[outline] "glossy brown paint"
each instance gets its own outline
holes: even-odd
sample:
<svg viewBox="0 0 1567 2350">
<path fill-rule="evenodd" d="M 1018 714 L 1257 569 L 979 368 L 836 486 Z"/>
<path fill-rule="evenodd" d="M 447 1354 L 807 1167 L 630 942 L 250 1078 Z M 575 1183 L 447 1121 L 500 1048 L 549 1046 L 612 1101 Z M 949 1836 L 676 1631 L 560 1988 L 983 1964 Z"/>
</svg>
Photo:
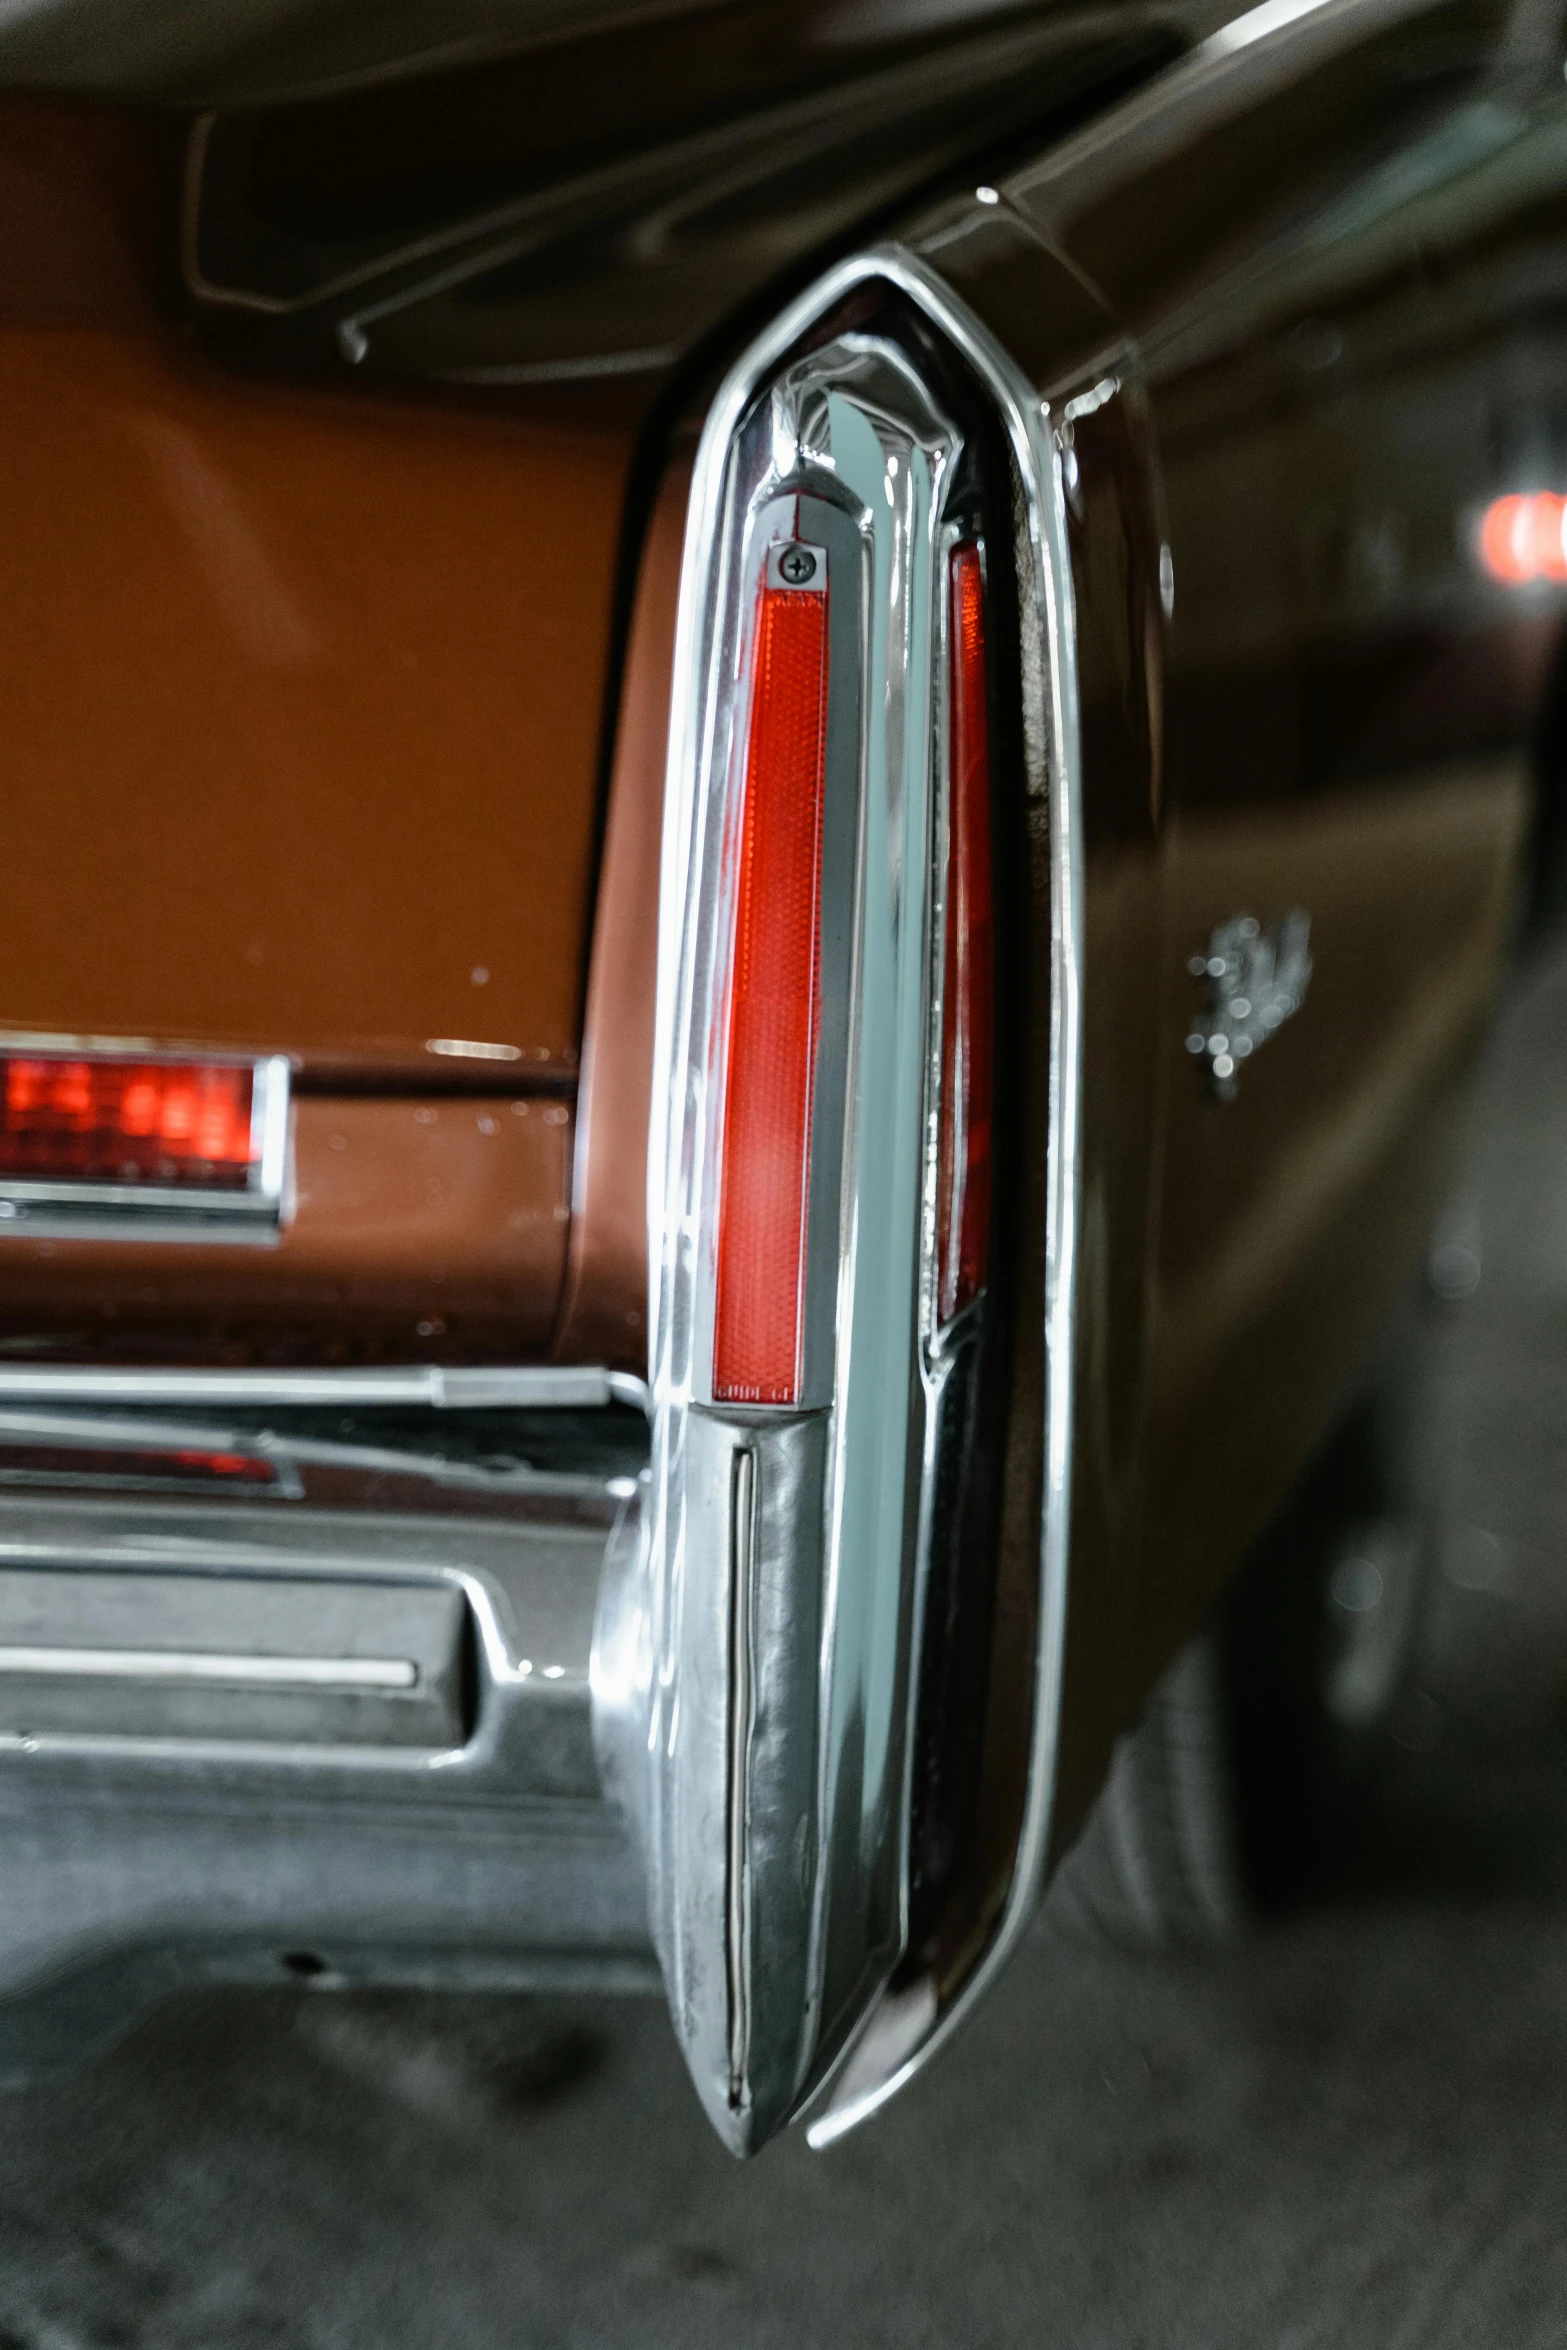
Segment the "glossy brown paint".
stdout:
<svg viewBox="0 0 1567 2350">
<path fill-rule="evenodd" d="M 1159 532 L 1147 405 L 1113 316 L 1068 264 L 1006 213 L 968 206 L 933 221 L 920 248 L 1042 389 L 1063 425 L 1063 479 L 1074 584 L 1083 753 L 1083 1018 L 1073 1521 L 1064 1701 L 1056 1758 L 1057 1818 L 1069 1835 L 1096 1792 L 1127 1705 L 1120 1663 L 1132 1642 L 1142 1524 L 1152 1337 L 1150 1311 L 1161 1127 L 1159 1031 L 1163 631 L 1158 599 Z M 1039 1562 L 1038 1435 L 1043 1425 L 1042 1362 L 1032 1383 L 1021 1382 L 1015 1410 L 1036 1429 L 1033 1448 L 1014 1443 L 1009 1475 L 991 1688 L 987 1806 L 997 1832 L 993 1864 L 1005 1890 L 1025 1783 L 1032 1718 Z M 1035 878 L 1035 922 L 1048 934 L 1053 915 L 1047 863 Z M 1032 1017 L 1040 1052 L 1048 1040 L 1048 987 Z"/>
<path fill-rule="evenodd" d="M 1110 1741 L 1302 1468 L 1421 1252 L 1501 961 L 1533 787 L 1528 750 L 1560 639 L 1560 614 L 1542 600 L 1511 605 L 1478 574 L 1472 517 L 1562 433 L 1548 388 L 1560 225 L 1530 215 L 1548 174 L 1523 159 L 1547 134 L 1522 111 L 1510 138 L 1462 108 L 1495 28 L 1483 10 L 1435 10 L 1344 55 L 1247 62 L 1226 109 L 1196 75 L 1190 108 L 1129 107 L 1006 189 L 1031 234 L 1071 260 L 1117 326 L 1097 342 L 1068 294 L 1054 338 L 1040 317 L 1060 276 L 1005 221 L 949 223 L 943 260 L 1049 394 L 1058 428 L 1085 393 L 1132 399 L 1149 417 L 1145 481 L 1159 527 L 1128 544 L 1129 571 L 1096 574 L 1079 527 L 1072 558 L 1084 666 L 1085 1064 L 1073 1557 L 1056 1834 L 1066 1841 L 1107 1762 Z M 1243 1071 L 1233 1104 L 1210 1100 L 1183 1041 L 1197 1002 L 1187 960 L 1236 911 L 1272 920 L 1296 904 L 1311 911 L 1316 970 L 1306 1005 Z M 1149 627 L 1147 742 L 1114 757 L 1090 678 L 1094 629 L 1135 608 Z M 1156 1176 L 1146 1221 L 1127 1211 L 1127 1160 L 1148 1154 Z M 1079 427 L 1063 455 L 1068 483 L 1106 465 Z M 1136 1428 L 1124 1486 L 1109 1471 L 1105 1426 Z M 1140 758 L 1152 823 L 1142 835 L 1125 821 Z M 1387 156 L 1414 144 L 1430 175 L 1384 173 Z M 1096 1149 L 1116 1171 L 1123 1207 L 1095 1174 Z M 1160 536 L 1174 610 L 1158 612 Z"/>
<path fill-rule="evenodd" d="M 1548 595 L 1510 600 L 1480 575 L 1471 534 L 1487 498 L 1534 482 L 1544 451 L 1566 448 L 1552 299 L 1560 274 L 1561 98 L 1547 93 L 1506 114 L 1462 112 L 1495 30 L 1484 11 L 1432 10 L 1356 54 L 1248 64 L 1224 104 L 1196 73 L 1189 106 L 1134 102 L 1006 188 L 1010 208 L 957 208 L 930 227 L 925 250 L 1047 394 L 1067 491 L 1083 710 L 1084 1042 L 1072 1559 L 1054 1835 L 1068 1842 L 1105 1771 L 1113 1739 L 1305 1464 L 1421 1254 L 1500 968 L 1535 787 L 1530 750 L 1562 642 L 1561 611 Z M 1273 920 L 1296 904 L 1311 911 L 1316 970 L 1306 1005 L 1243 1071 L 1234 1103 L 1213 1101 L 1184 1043 L 1198 1001 L 1187 961 L 1237 911 Z M 1429 175 L 1383 173 L 1388 155 L 1414 143 Z"/>
<path fill-rule="evenodd" d="M 1167 938 L 1201 943 L 1214 901 L 1312 908 L 1315 969 L 1306 1006 L 1249 1069 L 1233 1105 L 1213 1104 L 1180 1048 L 1178 982 L 1166 1024 L 1169 1104 L 1157 1296 L 1159 1331 L 1151 1428 L 1147 1546 L 1130 1662 L 1135 1681 L 1149 1682 L 1307 1458 L 1331 1408 L 1357 1373 L 1400 1284 L 1419 1261 L 1449 1173 L 1467 1076 L 1493 1003 L 1532 788 L 1523 758 L 1439 770 L 1245 815 L 1194 813 L 1177 827 L 1170 864 Z"/>
<path fill-rule="evenodd" d="M 465 1064 L 426 1052 L 432 1037 L 506 1046 L 508 1079 L 570 1079 L 576 1060 L 612 590 L 628 441 L 453 404 L 243 380 L 213 364 L 149 299 L 142 231 L 121 186 L 134 128 L 15 103 L 0 110 L 0 174 L 7 192 L 0 249 L 0 502 L 8 592 L 0 641 L 7 845 L 0 891 L 0 1027 L 288 1050 L 311 1072 L 419 1071 L 435 1086 Z"/>
<path fill-rule="evenodd" d="M 27 1353 L 280 1360 L 526 1356 L 543 1350 L 555 1323 L 564 1266 L 581 979 L 595 851 L 598 752 L 627 440 L 455 404 L 247 381 L 206 357 L 169 307 L 172 139 L 136 118 L 13 103 L 0 112 L 0 494 L 7 596 L 0 667 L 7 847 L 0 887 L 0 1029 L 284 1051 L 296 1068 L 294 1206 L 277 1249 L 10 1240 L 0 1245 L 0 1341 Z M 503 1058 L 430 1052 L 430 1040 L 502 1046 Z"/>
<path fill-rule="evenodd" d="M 981 12 L 939 0 L 911 14 L 842 0 L 709 0 L 707 5 L 516 24 L 520 55 L 427 60 L 421 70 L 278 104 L 245 103 L 203 118 L 194 137 L 183 248 L 188 286 L 212 325 L 254 350 L 315 353 L 323 364 L 498 384 L 564 385 L 638 406 L 668 370 L 819 264 L 819 257 L 945 179 L 963 183 L 1000 141 L 1024 152 L 1178 50 L 1184 0 L 1118 6 L 1028 5 Z"/>
<path fill-rule="evenodd" d="M 436 1095 L 389 1100 L 304 1098 L 293 1107 L 297 1196 L 276 1246 L 0 1238 L 0 1358 L 225 1363 L 512 1360 L 542 1352 L 550 1331 L 566 1257 L 572 1116 L 565 1105 L 535 1098 Z"/>
<path fill-rule="evenodd" d="M 1421 1247 L 1440 1198 L 1466 1073 L 1488 1017 L 1535 791 L 1529 753 L 1561 637 L 1559 610 L 1491 588 L 1473 555 L 1473 519 L 1562 429 L 1540 363 L 1556 336 L 1549 312 L 1560 232 L 1534 213 L 1527 152 L 1549 133 L 1523 110 L 1492 153 L 1463 153 L 1475 119 L 1432 130 L 1426 154 L 1456 160 L 1428 194 L 1363 198 L 1358 227 L 1348 199 L 1265 270 L 1248 254 L 1146 338 L 1176 584 L 1170 660 L 1165 1022 L 1171 1101 L 1157 1286 L 1159 1337 L 1134 1687 L 1144 1684 L 1304 1461 Z M 1243 905 L 1270 919 L 1295 902 L 1312 909 L 1316 969 L 1306 1007 L 1257 1060 L 1231 1110 L 1216 1113 L 1173 1062 L 1192 997 L 1181 967 L 1224 911 Z M 1245 1395 L 1245 1441 L 1212 1450 Z"/>
<path fill-rule="evenodd" d="M 558 1356 L 645 1371 L 647 1360 L 647 1145 L 654 1038 L 660 855 L 677 605 L 690 478 L 689 460 L 673 463 L 660 488 L 646 534 L 626 655 L 594 929 L 578 1093 L 572 1227 L 565 1295 L 553 1349 Z"/>
</svg>

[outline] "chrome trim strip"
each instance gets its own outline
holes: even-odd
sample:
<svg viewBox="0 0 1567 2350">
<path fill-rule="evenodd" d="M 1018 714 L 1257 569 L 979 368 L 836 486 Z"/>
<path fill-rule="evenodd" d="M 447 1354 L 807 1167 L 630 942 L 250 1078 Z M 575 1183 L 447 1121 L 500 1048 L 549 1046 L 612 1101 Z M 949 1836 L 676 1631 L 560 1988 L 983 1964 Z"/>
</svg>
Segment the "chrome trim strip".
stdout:
<svg viewBox="0 0 1567 2350">
<path fill-rule="evenodd" d="M 1000 183 L 1001 200 L 1037 228 L 1042 215 L 1060 229 L 1072 216 L 1104 204 L 1120 189 L 1180 152 L 1206 126 L 1217 124 L 1295 77 L 1313 71 L 1356 42 L 1374 36 L 1424 12 L 1425 0 L 1261 0 L 1261 5 L 1237 12 L 1149 81 Z"/>
<path fill-rule="evenodd" d="M 1023 486 L 1035 581 L 1037 617 L 1048 660 L 1049 790 L 1053 898 L 1051 1088 L 1046 1255 L 1046 1377 L 1038 1651 L 1028 1792 L 1011 1890 L 993 1942 L 955 1999 L 911 2050 L 900 2034 L 899 2056 L 883 2079 L 867 2084 L 859 2066 L 853 2094 L 839 2107 L 829 2098 L 806 2134 L 814 2148 L 829 2144 L 872 2114 L 926 2065 L 983 1997 L 1016 1947 L 1042 1890 L 1052 1819 L 1069 1570 L 1083 964 L 1082 929 L 1083 858 L 1081 769 L 1074 604 L 1060 454 L 1048 407 L 983 323 L 914 254 L 890 245 L 844 263 L 788 316 L 784 347 L 818 309 L 867 278 L 883 278 L 916 303 L 968 362 L 997 403 Z"/>
<path fill-rule="evenodd" d="M 183 1682 L 216 1682 L 237 1686 L 292 1686 L 333 1689 L 412 1690 L 419 1679 L 418 1667 L 409 1659 L 264 1655 L 228 1655 L 209 1652 L 94 1649 L 21 1645 L 0 1648 L 0 1675 L 76 1676 L 93 1678 Z"/>
<path fill-rule="evenodd" d="M 78 1208 L 108 1216 L 140 1212 L 169 1216 L 184 1212 L 231 1220 L 242 1218 L 259 1220 L 275 1212 L 275 1203 L 262 1198 L 258 1187 L 237 1187 L 226 1192 L 214 1185 L 210 1189 L 118 1181 L 64 1180 L 0 1175 L 0 1199 L 27 1209 Z M 41 1230 L 41 1219 L 29 1213 L 25 1222 L 19 1219 L 15 1229 L 23 1233 Z"/>
<path fill-rule="evenodd" d="M 226 1046 L 180 1038 L 103 1034 L 92 1031 L 41 1030 L 0 1026 L 0 1057 L 88 1058 L 115 1057 L 188 1065 L 208 1061 L 230 1066 L 248 1063 L 254 1065 L 280 1056 L 238 1043 Z"/>
<path fill-rule="evenodd" d="M 210 1502 L 223 1495 L 231 1505 L 295 1502 L 306 1498 L 301 1471 L 321 1469 L 354 1474 L 368 1481 L 394 1477 L 419 1481 L 431 1488 L 483 1496 L 498 1505 L 532 1499 L 624 1501 L 635 1488 L 634 1476 L 604 1470 L 552 1469 L 480 1456 L 468 1459 L 406 1443 L 368 1444 L 277 1429 L 238 1428 L 221 1422 L 120 1416 L 90 1407 L 24 1411 L 0 1403 L 0 1486 L 59 1487 L 122 1485 L 143 1493 L 159 1486 Z M 136 1469 L 135 1458 L 174 1450 L 236 1453 L 272 1469 L 272 1481 L 254 1485 L 239 1478 L 159 1477 L 156 1468 Z M 29 1446 L 127 1454 L 126 1472 L 16 1467 L 10 1457 L 13 1448 Z"/>
<path fill-rule="evenodd" d="M 289 1126 L 288 1113 L 291 1071 L 287 1058 L 274 1055 L 256 1066 L 253 1105 L 253 1134 L 260 1147 L 256 1150 L 257 1186 L 262 1197 L 274 1204 L 274 1212 L 281 1218 L 285 1181 Z"/>
<path fill-rule="evenodd" d="M 16 1410 L 0 1402 L 0 1488 L 68 1489 L 120 1488 L 143 1494 L 158 1490 L 185 1493 L 210 1503 L 221 1496 L 265 1506 L 302 1499 L 304 1489 L 295 1464 L 299 1448 L 254 1431 L 237 1431 L 209 1422 L 123 1417 L 90 1409 Z M 236 1454 L 271 1471 L 267 1480 L 258 1484 L 214 1470 L 209 1476 L 159 1474 L 157 1459 L 179 1451 Z M 64 1461 L 44 1467 L 15 1458 L 31 1449 L 95 1457 L 125 1455 L 123 1471 L 103 1467 L 73 1469 Z"/>
<path fill-rule="evenodd" d="M 647 1384 L 633 1375 L 594 1366 L 535 1366 L 497 1367 L 420 1365 L 352 1370 L 186 1371 L 143 1368 L 108 1369 L 70 1365 L 0 1366 L 0 1402 L 158 1406 L 219 1406 L 361 1408 L 419 1406 L 440 1409 L 595 1409 L 617 1404 L 648 1410 Z"/>
<path fill-rule="evenodd" d="M 729 2096 L 731 2107 L 739 2107 L 745 2089 L 749 2058 L 749 1993 L 746 1963 L 747 1919 L 747 1831 L 753 1703 L 751 1602 L 755 1544 L 756 1454 L 743 1448 L 731 1460 L 729 1765 L 726 1831 L 726 1959 L 729 2008 Z"/>
</svg>

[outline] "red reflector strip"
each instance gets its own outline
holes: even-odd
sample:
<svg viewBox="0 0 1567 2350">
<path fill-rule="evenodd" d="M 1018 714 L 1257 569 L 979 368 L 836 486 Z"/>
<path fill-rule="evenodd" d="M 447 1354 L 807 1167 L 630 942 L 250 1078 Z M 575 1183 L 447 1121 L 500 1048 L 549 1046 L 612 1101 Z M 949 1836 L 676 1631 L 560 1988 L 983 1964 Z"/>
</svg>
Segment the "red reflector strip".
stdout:
<svg viewBox="0 0 1567 2350">
<path fill-rule="evenodd" d="M 820 1011 L 819 934 L 827 676 L 827 601 L 823 556 L 813 556 L 820 587 L 762 586 L 753 647 L 752 691 L 738 860 L 736 920 L 727 1012 L 727 1079 L 720 1176 L 712 1389 L 715 1400 L 775 1404 L 798 1402 L 802 1375 L 803 1300 L 814 1070 Z M 778 561 L 803 572 L 806 550 L 790 549 Z"/>
<path fill-rule="evenodd" d="M 938 1168 L 937 1323 L 945 1325 L 980 1293 L 987 1277 L 990 1227 L 993 1082 L 994 965 L 985 598 L 980 549 L 970 541 L 952 549 L 949 571 L 949 778 L 941 1097 Z"/>
<path fill-rule="evenodd" d="M 0 1057 L 0 1179 L 244 1188 L 252 1168 L 253 1068 L 245 1064 L 138 1062 L 124 1058 Z"/>
</svg>

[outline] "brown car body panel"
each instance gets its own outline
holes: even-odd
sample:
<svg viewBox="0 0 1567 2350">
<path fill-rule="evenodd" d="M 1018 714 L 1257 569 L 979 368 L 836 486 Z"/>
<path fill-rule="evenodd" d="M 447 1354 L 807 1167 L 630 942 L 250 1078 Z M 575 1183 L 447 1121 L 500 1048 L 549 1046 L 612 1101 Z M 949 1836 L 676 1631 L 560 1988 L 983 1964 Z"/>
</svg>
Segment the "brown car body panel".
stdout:
<svg viewBox="0 0 1567 2350">
<path fill-rule="evenodd" d="M 93 111 L 13 103 L 0 110 L 0 520 L 8 585 L 0 667 L 7 846 L 0 888 L 0 1031 L 286 1053 L 296 1069 L 294 1206 L 278 1248 L 0 1239 L 0 1340 L 14 1347 L 345 1353 L 528 1355 L 544 1349 L 558 1313 L 568 1211 L 568 1149 L 597 838 L 598 775 L 629 433 L 580 431 L 450 398 L 254 380 L 218 364 L 160 304 L 155 270 L 160 130 Z"/>
<path fill-rule="evenodd" d="M 0 1237 L 0 1354 L 201 1364 L 512 1360 L 544 1351 L 563 1275 L 569 1211 L 571 1112 L 537 1097 L 445 1095 L 303 1097 L 292 1108 L 296 1198 L 276 1245 Z"/>
<path fill-rule="evenodd" d="M 592 948 L 577 1102 L 576 1152 L 568 1277 L 554 1351 L 563 1358 L 597 1361 L 642 1373 L 647 1363 L 647 1148 L 656 1002 L 660 860 L 675 630 L 690 474 L 689 463 L 677 459 L 664 478 L 647 528 L 626 654 Z"/>
<path fill-rule="evenodd" d="M 13 1031 L 129 1036 L 292 1051 L 308 1070 L 430 1069 L 429 1039 L 493 1043 L 530 1074 L 574 1071 L 609 609 L 624 453 L 586 440 L 369 403 L 364 413 L 285 390 L 232 383 L 192 356 L 93 332 L 0 330 L 0 501 L 13 597 L 0 647 L 8 837 L 0 939 L 0 1026 Z"/>
<path fill-rule="evenodd" d="M 0 658 L 8 838 L 0 948 L 0 1025 L 12 1030 L 121 1035 L 291 1050 L 309 1067 L 429 1067 L 431 1038 L 503 1045 L 530 1074 L 574 1072 L 613 576 L 627 456 L 625 442 L 401 401 L 348 399 L 231 378 L 173 337 L 0 322 L 0 498 L 11 592 Z"/>
<path fill-rule="evenodd" d="M 1377 37 L 1318 72 L 1309 58 L 1268 142 L 1245 105 L 1237 122 L 1149 108 L 1151 160 L 1133 135 L 1083 137 L 1008 187 L 1003 208 L 954 207 L 928 230 L 929 255 L 1047 394 L 1063 457 L 1081 670 L 1084 858 L 1084 1035 L 1072 1554 L 1054 1841 L 1068 1844 L 1105 1773 L 1114 1739 L 1309 1460 L 1414 1268 L 1440 1202 L 1511 924 L 1534 792 L 1531 745 L 1563 634 L 1554 610 L 1505 600 L 1474 561 L 1471 517 L 1513 481 L 1491 385 L 1526 383 L 1544 278 L 1516 269 L 1517 251 L 1545 233 L 1520 182 L 1517 230 L 1470 245 L 1461 211 L 1435 190 L 1424 238 L 1370 206 L 1328 237 L 1308 232 L 1385 147 L 1438 123 L 1454 92 L 1397 77 L 1409 47 Z M 1200 998 L 1188 961 L 1237 912 L 1273 921 L 1297 904 L 1310 912 L 1315 970 L 1306 1004 L 1216 1103 L 1185 1044 Z M 1459 321 L 1485 316 L 1494 344 L 1477 360 Z M 1344 128 L 1328 153 L 1313 127 L 1325 113 Z"/>
<path fill-rule="evenodd" d="M 1452 59 L 1449 10 L 1414 25 L 1321 62 L 1310 51 L 1264 106 L 1242 81 L 1216 106 L 1195 74 L 1190 108 L 1149 109 L 1143 143 L 1130 105 L 1112 138 L 1090 131 L 1005 189 L 1018 220 L 948 226 L 943 265 L 974 256 L 965 290 L 1035 373 L 1065 436 L 1069 509 L 1092 497 L 1095 429 L 1128 398 L 1145 412 L 1157 534 L 1126 535 L 1124 570 L 1094 567 L 1081 520 L 1072 547 L 1084 665 L 1085 1046 L 1073 1546 L 1054 1840 L 1068 1843 L 1107 1767 L 1113 1740 L 1310 1460 L 1419 1260 L 1445 1183 L 1508 938 L 1534 794 L 1532 743 L 1563 631 L 1556 612 L 1506 601 L 1475 562 L 1472 521 L 1487 498 L 1514 485 L 1496 387 L 1527 384 L 1546 280 L 1517 261 L 1548 229 L 1504 179 L 1475 197 L 1480 239 L 1438 178 L 1416 223 L 1402 187 L 1353 203 L 1390 151 L 1441 127 L 1460 90 L 1410 61 Z M 1214 1101 L 1185 1041 L 1201 999 L 1188 966 L 1219 924 L 1244 911 L 1270 923 L 1297 905 L 1310 912 L 1315 970 L 1304 1006 L 1241 1071 L 1234 1101 Z M 1113 758 L 1112 696 L 1094 688 L 1084 615 L 1151 615 L 1145 778 L 1153 828 L 1112 818 L 1138 762 Z M 1117 331 L 1064 303 L 1056 341 L 1018 297 L 1065 258 Z M 1125 1161 L 1153 1151 L 1150 1215 Z M 1478 358 L 1463 322 L 1485 318 L 1489 340 Z M 1119 699 L 1144 689 L 1128 656 Z"/>
<path fill-rule="evenodd" d="M 1525 761 L 1516 757 L 1403 776 L 1381 789 L 1182 823 L 1172 850 L 1168 918 L 1171 943 L 1201 943 L 1216 896 L 1277 909 L 1285 899 L 1312 907 L 1314 971 L 1305 1014 L 1261 1056 L 1227 1113 L 1206 1099 L 1191 1067 L 1171 1065 L 1157 1305 L 1159 1337 L 1151 1415 L 1147 1545 L 1129 1668 L 1136 1682 L 1155 1678 L 1199 1606 L 1276 1506 L 1375 1339 L 1398 1285 L 1420 1261 L 1451 1168 L 1468 1077 L 1493 1004 L 1531 795 Z"/>
</svg>

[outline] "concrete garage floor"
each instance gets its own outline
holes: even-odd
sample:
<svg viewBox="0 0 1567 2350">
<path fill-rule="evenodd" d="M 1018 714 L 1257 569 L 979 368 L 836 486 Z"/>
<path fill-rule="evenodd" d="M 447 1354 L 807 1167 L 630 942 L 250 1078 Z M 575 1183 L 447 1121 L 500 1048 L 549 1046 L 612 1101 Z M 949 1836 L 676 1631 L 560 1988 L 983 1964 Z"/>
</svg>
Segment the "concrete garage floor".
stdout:
<svg viewBox="0 0 1567 2350">
<path fill-rule="evenodd" d="M 12 2100 L 0 2160 L 0 2343 L 43 2350 L 122 2345 L 390 2350 L 393 2345 L 928 2345 L 1546 2345 L 1567 2335 L 1567 1920 L 1516 1901 L 1478 1911 L 1421 1900 L 1310 1921 L 1217 1964 L 1171 1968 L 1034 1946 L 952 2060 L 878 2129 L 820 2158 L 792 2139 L 745 2172 L 731 2165 L 697 2115 L 661 2014 L 651 2003 L 433 2006 L 224 1994 L 169 2008 L 67 2090 Z"/>
<path fill-rule="evenodd" d="M 1084 1947 L 1043 1924 L 964 2042 L 881 2122 L 823 2157 L 790 2139 L 747 2170 L 731 2164 L 698 2117 L 660 2007 L 650 2001 L 349 1999 L 322 1993 L 210 1994 L 167 2005 L 69 2082 L 0 2099 L 0 2350 L 399 2350 L 402 2345 L 778 2346 L 1068 2344 L 1074 2347 L 1532 2346 L 1567 2342 L 1567 1367 L 1567 955 L 1532 971 L 1502 1021 L 1468 1183 L 1446 1239 L 1485 1266 L 1474 1293 L 1428 1316 L 1428 1528 L 1433 1564 L 1417 1674 L 1355 1879 L 1310 1912 L 1253 1934 L 1220 1956 L 1154 1960 Z"/>
</svg>

